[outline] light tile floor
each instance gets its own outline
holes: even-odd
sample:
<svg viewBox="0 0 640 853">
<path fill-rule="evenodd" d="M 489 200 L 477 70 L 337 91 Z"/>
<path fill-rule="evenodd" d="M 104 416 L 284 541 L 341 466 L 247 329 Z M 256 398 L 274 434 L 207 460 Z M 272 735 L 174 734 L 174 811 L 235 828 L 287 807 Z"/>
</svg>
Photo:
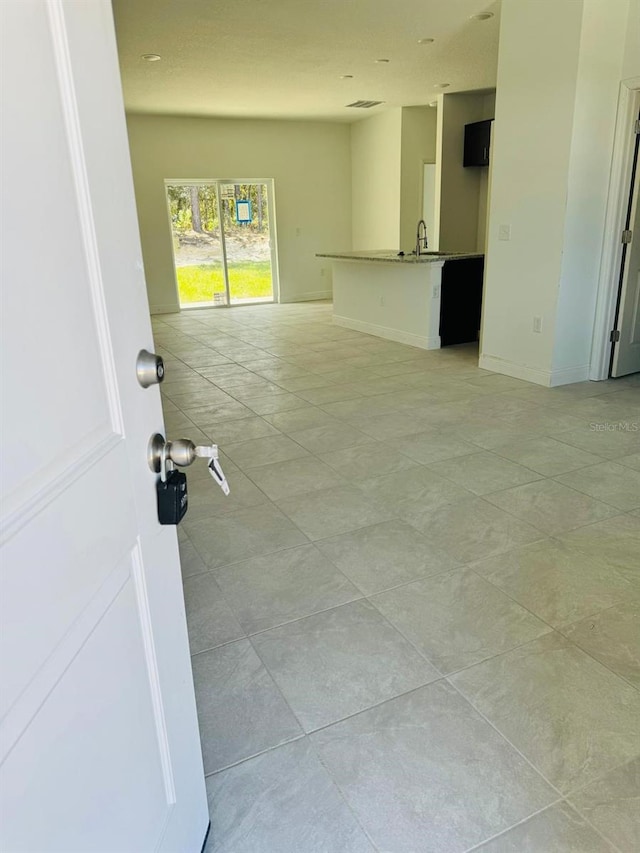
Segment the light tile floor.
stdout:
<svg viewBox="0 0 640 853">
<path fill-rule="evenodd" d="M 547 389 L 478 369 L 474 345 L 427 352 L 333 326 L 328 303 L 194 311 L 154 318 L 157 347 L 166 360 L 167 380 L 162 390 L 168 436 L 220 443 L 232 494 L 226 499 L 200 465 L 189 470 L 190 510 L 178 532 L 212 826 L 208 853 L 461 853 L 472 850 L 521 853 L 631 853 L 640 849 L 640 593 L 640 377 Z"/>
</svg>

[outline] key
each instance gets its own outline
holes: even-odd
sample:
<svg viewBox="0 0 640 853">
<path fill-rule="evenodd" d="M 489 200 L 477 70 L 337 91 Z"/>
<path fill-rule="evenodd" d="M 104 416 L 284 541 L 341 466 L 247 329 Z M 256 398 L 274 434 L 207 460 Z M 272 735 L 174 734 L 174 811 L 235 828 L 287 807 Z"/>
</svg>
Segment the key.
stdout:
<svg viewBox="0 0 640 853">
<path fill-rule="evenodd" d="M 213 444 L 205 446 L 196 446 L 195 451 L 196 456 L 209 459 L 208 465 L 208 469 L 214 481 L 218 484 L 222 491 L 227 497 L 230 493 L 230 488 L 219 461 L 218 445 Z"/>
</svg>

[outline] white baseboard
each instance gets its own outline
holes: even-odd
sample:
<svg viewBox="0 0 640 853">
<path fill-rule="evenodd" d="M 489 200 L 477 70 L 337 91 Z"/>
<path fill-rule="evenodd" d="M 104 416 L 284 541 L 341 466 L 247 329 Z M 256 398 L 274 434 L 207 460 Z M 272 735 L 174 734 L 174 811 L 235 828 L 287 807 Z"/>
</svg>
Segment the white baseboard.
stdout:
<svg viewBox="0 0 640 853">
<path fill-rule="evenodd" d="M 360 321 L 349 318 L 338 316 L 333 314 L 333 322 L 337 325 L 347 328 L 390 340 L 424 349 L 439 349 L 441 345 L 441 341 L 440 336 L 430 338 L 375 324 Z"/>
<path fill-rule="evenodd" d="M 480 354 L 479 367 L 483 369 L 520 379 L 548 387 L 550 386 L 550 372 L 528 367 L 517 363 L 511 362 L 496 357 Z"/>
<path fill-rule="evenodd" d="M 586 365 L 554 371 L 546 371 L 487 355 L 481 354 L 478 367 L 494 372 L 520 379 L 547 387 L 554 387 L 589 380 L 590 365 Z"/>
<path fill-rule="evenodd" d="M 280 303 L 291 303 L 309 301 L 331 300 L 333 295 L 332 290 L 326 290 L 324 291 L 307 292 L 289 297 L 280 297 Z"/>
<path fill-rule="evenodd" d="M 180 309 L 178 305 L 174 304 L 160 304 L 158 305 L 150 305 L 150 313 L 152 316 L 158 314 L 180 313 Z"/>
<path fill-rule="evenodd" d="M 553 387 L 586 381 L 590 379 L 590 364 L 584 365 L 552 371 L 550 386 Z"/>
</svg>

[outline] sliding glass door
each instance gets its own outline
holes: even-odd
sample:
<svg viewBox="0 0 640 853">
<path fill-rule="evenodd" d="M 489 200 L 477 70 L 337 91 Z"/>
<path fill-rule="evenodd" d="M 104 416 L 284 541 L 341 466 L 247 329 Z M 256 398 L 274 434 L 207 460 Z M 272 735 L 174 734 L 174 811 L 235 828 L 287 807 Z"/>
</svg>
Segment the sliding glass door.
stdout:
<svg viewBox="0 0 640 853">
<path fill-rule="evenodd" d="M 177 289 L 181 308 L 223 306 L 277 301 L 277 262 L 275 251 L 273 180 L 237 180 L 183 181 L 165 181 L 171 228 Z"/>
<path fill-rule="evenodd" d="M 225 239 L 230 302 L 236 304 L 244 302 L 273 301 L 273 285 L 269 195 L 267 183 L 221 184 L 221 195 L 222 220 Z"/>
</svg>

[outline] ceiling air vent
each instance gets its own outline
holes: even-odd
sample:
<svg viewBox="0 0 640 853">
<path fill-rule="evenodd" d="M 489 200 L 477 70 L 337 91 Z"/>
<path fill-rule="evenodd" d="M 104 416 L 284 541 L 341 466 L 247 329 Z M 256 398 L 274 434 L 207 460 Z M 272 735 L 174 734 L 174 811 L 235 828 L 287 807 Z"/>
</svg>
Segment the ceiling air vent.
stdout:
<svg viewBox="0 0 640 853">
<path fill-rule="evenodd" d="M 370 100 L 359 100 L 354 102 L 347 105 L 346 106 L 350 108 L 357 108 L 368 109 L 381 104 L 385 102 L 380 101 Z"/>
</svg>

